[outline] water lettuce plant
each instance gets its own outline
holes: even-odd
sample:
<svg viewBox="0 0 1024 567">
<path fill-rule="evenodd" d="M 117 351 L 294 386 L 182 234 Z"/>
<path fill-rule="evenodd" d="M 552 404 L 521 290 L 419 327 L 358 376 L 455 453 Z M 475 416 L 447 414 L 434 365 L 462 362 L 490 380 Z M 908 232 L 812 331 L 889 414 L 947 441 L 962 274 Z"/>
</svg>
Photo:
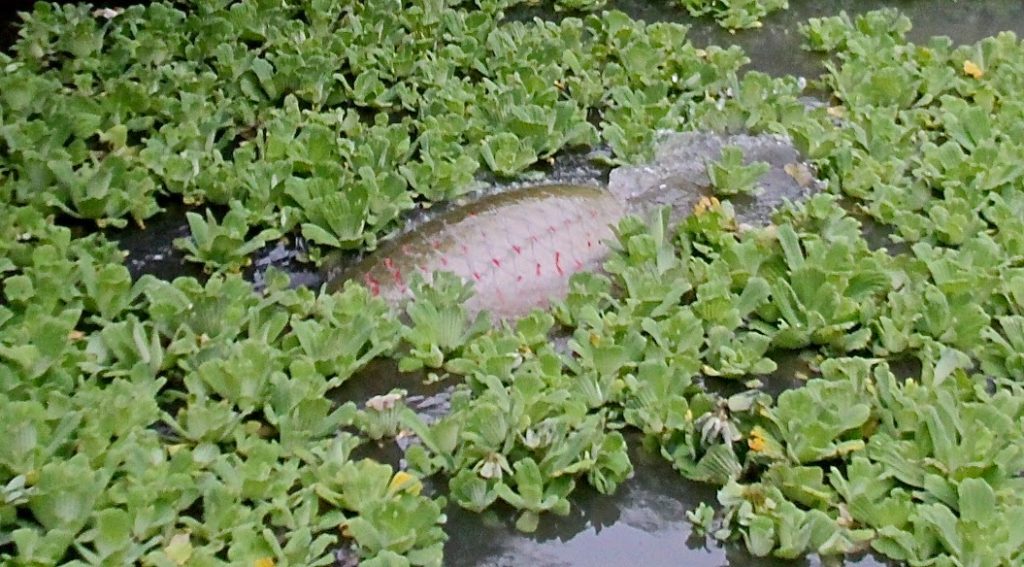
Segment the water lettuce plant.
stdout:
<svg viewBox="0 0 1024 567">
<path fill-rule="evenodd" d="M 208 208 L 205 218 L 193 212 L 186 213 L 191 235 L 191 239 L 178 239 L 174 245 L 186 252 L 189 260 L 202 263 L 209 268 L 239 269 L 248 263 L 250 256 L 265 245 L 268 241 L 279 237 L 280 233 L 274 229 L 265 229 L 253 237 L 249 237 L 249 226 L 246 220 L 248 213 L 239 201 L 231 201 L 230 209 L 219 222 Z"/>
<path fill-rule="evenodd" d="M 10 54 L 0 54 L 0 443 L 0 561 L 26 565 L 137 563 L 150 565 L 299 564 L 441 565 L 448 502 L 475 511 L 511 506 L 516 527 L 527 532 L 571 508 L 580 485 L 611 494 L 634 473 L 627 446 L 635 441 L 663 456 L 685 478 L 719 486 L 718 498 L 688 515 L 709 537 L 741 543 L 757 556 L 872 552 L 913 565 L 1016 565 L 1023 558 L 1024 368 L 1020 357 L 1024 293 L 1020 112 L 1024 49 L 1011 33 L 959 48 L 940 38 L 918 46 L 905 41 L 910 22 L 892 10 L 811 20 L 802 28 L 809 48 L 828 52 L 826 106 L 804 107 L 800 80 L 737 72 L 746 60 L 740 49 L 694 48 L 679 25 L 638 23 L 616 11 L 550 22 L 505 22 L 509 2 L 345 3 L 323 0 L 300 4 L 274 1 L 158 3 L 107 13 L 80 6 L 36 5 Z M 289 286 L 287 275 L 271 272 L 260 292 L 234 272 L 261 242 L 292 232 L 322 246 L 365 249 L 394 229 L 403 211 L 468 192 L 479 167 L 512 178 L 569 147 L 608 144 L 616 161 L 641 160 L 658 127 L 786 133 L 813 162 L 830 191 L 776 213 L 772 226 L 754 229 L 737 223 L 727 198 L 704 201 L 677 230 L 668 230 L 667 214 L 623 220 L 604 272 L 576 274 L 565 302 L 498 327 L 466 319 L 461 303 L 473 289 L 441 273 L 400 315 L 355 282 L 334 293 Z M 214 272 L 207 279 L 132 277 L 116 244 L 80 225 L 144 224 L 167 198 L 227 213 L 190 216 L 193 236 L 181 245 Z M 336 398 L 378 359 L 390 359 L 451 386 L 450 410 L 441 417 L 416 413 L 397 390 L 362 399 Z M 777 353 L 800 351 L 815 372 L 800 388 L 776 393 Z M 372 457 L 375 445 L 400 440 L 408 445 L 399 468 Z M 743 168 L 720 168 L 722 186 L 745 188 Z M 870 223 L 890 230 L 888 239 L 867 238 Z M 548 339 L 556 331 L 566 337 L 564 349 Z"/>
<path fill-rule="evenodd" d="M 742 194 L 751 195 L 757 195 L 761 189 L 754 184 L 771 167 L 765 162 L 756 162 L 748 164 L 743 164 L 743 154 L 741 149 L 733 146 L 727 146 L 722 149 L 720 161 L 708 164 L 707 171 L 716 195 L 723 196 Z"/>
<path fill-rule="evenodd" d="M 761 27 L 764 17 L 774 12 L 788 8 L 788 0 L 676 0 L 672 3 L 684 9 L 693 17 L 710 17 L 720 26 L 731 31 Z M 557 12 L 567 11 L 574 12 L 591 12 L 606 7 L 608 0 L 553 0 L 552 7 Z M 511 5 L 523 3 L 528 4 L 544 4 L 536 0 L 515 0 L 508 3 Z"/>
<path fill-rule="evenodd" d="M 761 20 L 770 13 L 788 8 L 788 0 L 678 0 L 678 4 L 686 8 L 689 13 L 694 16 L 711 15 L 719 25 L 731 30 L 762 27 Z"/>
</svg>

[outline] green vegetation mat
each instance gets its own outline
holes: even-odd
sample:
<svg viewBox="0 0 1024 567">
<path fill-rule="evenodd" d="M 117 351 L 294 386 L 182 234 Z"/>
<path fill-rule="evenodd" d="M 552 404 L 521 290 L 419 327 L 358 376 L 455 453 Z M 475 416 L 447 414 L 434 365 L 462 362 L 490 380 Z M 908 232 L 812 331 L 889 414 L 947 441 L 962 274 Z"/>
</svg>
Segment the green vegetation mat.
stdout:
<svg viewBox="0 0 1024 567">
<path fill-rule="evenodd" d="M 446 500 L 428 487 L 447 486 L 447 499 L 474 511 L 505 502 L 518 510 L 517 527 L 531 531 L 550 513 L 567 513 L 574 489 L 583 483 L 609 494 L 632 473 L 626 442 L 640 436 L 688 478 L 721 485 L 717 504 L 692 510 L 690 521 L 714 538 L 739 541 L 757 555 L 840 554 L 865 549 L 914 565 L 1020 565 L 1024 560 L 1024 126 L 1024 47 L 1010 33 L 955 49 L 947 40 L 908 44 L 909 21 L 890 11 L 809 21 L 802 29 L 808 48 L 828 53 L 829 106 L 805 107 L 801 81 L 738 71 L 746 60 L 740 49 L 694 48 L 680 25 L 641 24 L 616 11 L 552 22 L 504 23 L 507 2 L 198 0 L 187 6 L 159 2 L 108 17 L 86 7 L 37 5 L 10 55 L 0 54 L 0 559 L 11 564 L 324 565 L 349 552 L 374 565 L 440 565 Z M 788 133 L 829 183 L 829 191 L 780 213 L 769 228 L 739 230 L 725 201 L 692 217 L 674 234 L 657 221 L 624 220 L 606 275 L 579 274 L 565 303 L 500 330 L 464 320 L 462 282 L 442 277 L 408 306 L 403 322 L 359 285 L 333 295 L 287 288 L 287 276 L 273 273 L 260 293 L 235 273 L 250 252 L 284 234 L 301 234 L 318 246 L 351 249 L 371 247 L 417 203 L 450 199 L 468 190 L 478 172 L 513 177 L 568 148 L 608 145 L 616 162 L 642 162 L 658 128 Z M 61 226 L 72 217 L 103 227 L 145 222 L 164 200 L 223 205 L 230 213 L 189 216 L 193 236 L 180 245 L 214 274 L 208 280 L 131 278 L 114 243 Z M 382 356 L 456 384 L 449 415 L 430 423 L 403 404 L 401 393 L 338 406 L 324 395 Z M 776 368 L 769 353 L 801 350 L 821 373 L 774 399 L 749 381 Z M 360 445 L 413 432 L 406 472 L 358 455 Z M 896 255 L 868 245 L 860 223 L 885 224 L 904 245 Z M 727 396 L 706 388 L 703 375 L 734 381 L 741 393 Z M 547 340 L 553 327 L 570 333 L 570 356 L 557 353 Z"/>
</svg>

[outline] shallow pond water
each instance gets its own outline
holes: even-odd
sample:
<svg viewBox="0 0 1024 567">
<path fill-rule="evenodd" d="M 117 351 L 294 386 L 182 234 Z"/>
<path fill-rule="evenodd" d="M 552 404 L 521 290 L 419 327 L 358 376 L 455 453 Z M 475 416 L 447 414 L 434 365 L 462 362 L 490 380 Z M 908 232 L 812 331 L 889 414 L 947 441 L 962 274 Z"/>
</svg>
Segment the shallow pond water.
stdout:
<svg viewBox="0 0 1024 567">
<path fill-rule="evenodd" d="M 450 504 L 448 508 L 446 566 L 613 566 L 634 563 L 641 565 L 732 566 L 807 566 L 840 564 L 813 557 L 792 561 L 752 557 L 741 545 L 724 545 L 694 534 L 684 515 L 702 502 L 715 502 L 715 487 L 683 479 L 661 456 L 643 447 L 640 436 L 630 436 L 630 457 L 637 472 L 611 496 L 602 495 L 582 484 L 573 495 L 571 512 L 566 516 L 544 515 L 536 534 L 522 534 L 514 528 L 515 510 L 500 504 L 480 515 Z M 453 386 L 450 381 L 427 382 L 423 373 L 401 375 L 393 361 L 376 361 L 330 395 L 339 402 L 353 401 L 361 405 L 368 399 L 400 389 L 405 391 L 404 403 L 429 420 L 445 415 Z M 758 377 L 764 390 L 774 395 L 798 386 L 817 374 L 812 360 L 796 352 L 776 352 L 772 357 L 779 366 L 773 374 Z M 359 454 L 400 467 L 403 447 L 409 442 L 407 438 L 399 441 L 365 445 Z M 739 382 L 719 379 L 705 379 L 707 387 L 726 395 L 744 390 Z M 874 566 L 885 564 L 870 555 L 843 559 L 843 565 Z M 436 489 L 444 488 L 426 483 Z"/>
<path fill-rule="evenodd" d="M 1008 0 L 789 0 L 789 9 L 771 14 L 763 19 L 761 28 L 731 32 L 717 25 L 709 19 L 693 19 L 686 10 L 670 0 L 611 0 L 605 8 L 621 10 L 636 19 L 652 22 L 658 21 L 683 23 L 690 26 L 689 38 L 697 46 L 741 46 L 751 61 L 748 68 L 774 75 L 792 75 L 813 78 L 823 71 L 823 56 L 800 49 L 801 39 L 797 26 L 811 18 L 837 15 L 843 10 L 852 15 L 882 8 L 896 7 L 913 21 L 913 30 L 907 35 L 911 41 L 922 42 L 936 35 L 948 36 L 957 44 L 971 43 L 1002 31 L 1013 31 L 1020 35 L 1024 34 L 1024 2 Z M 509 17 L 516 19 L 529 19 L 534 17 L 555 20 L 567 15 L 538 7 L 516 9 Z"/>
<path fill-rule="evenodd" d="M 573 494 L 570 515 L 563 517 L 545 515 L 536 534 L 521 534 L 514 527 L 515 511 L 499 508 L 481 515 L 449 505 L 447 531 L 450 538 L 446 545 L 446 564 L 454 566 L 482 565 L 504 567 L 523 565 L 538 566 L 617 566 L 621 565 L 711 567 L 852 565 L 861 566 L 879 566 L 887 563 L 869 555 L 826 561 L 814 556 L 792 561 L 751 556 L 741 544 L 722 545 L 713 539 L 694 534 L 685 512 L 695 509 L 702 502 L 716 504 L 716 488 L 685 479 L 660 455 L 644 448 L 639 437 L 629 438 L 631 459 L 636 473 L 611 496 L 605 496 L 584 485 Z M 805 361 L 795 354 L 785 353 L 776 357 L 780 369 L 770 376 L 761 377 L 766 390 L 778 392 L 798 385 L 814 374 Z M 715 383 L 708 386 L 725 391 L 742 389 L 738 383 Z"/>
<path fill-rule="evenodd" d="M 871 555 L 834 560 L 811 556 L 794 562 L 752 557 L 739 545 L 723 545 L 693 534 L 684 514 L 702 502 L 715 503 L 715 491 L 707 485 L 685 480 L 660 457 L 634 445 L 631 455 L 637 473 L 612 496 L 602 496 L 591 490 L 580 490 L 573 496 L 573 509 L 568 517 L 545 516 L 537 533 L 526 535 L 515 531 L 513 513 L 478 515 L 450 507 L 446 561 L 449 565 L 540 565 L 549 566 L 680 565 L 697 567 L 784 565 L 803 566 L 836 564 L 866 566 L 887 565 L 886 561 Z M 912 21 L 911 41 L 922 42 L 935 35 L 949 36 L 956 44 L 970 43 L 1007 29 L 1024 35 L 1024 3 L 1004 0 L 972 2 L 917 0 L 898 2 L 871 0 L 790 0 L 790 9 L 768 16 L 761 29 L 731 33 L 705 20 L 695 22 L 684 10 L 661 2 L 630 0 L 608 4 L 644 21 L 674 21 L 692 25 L 689 36 L 696 45 L 740 45 L 751 59 L 749 68 L 775 75 L 790 74 L 812 78 L 824 72 L 822 57 L 801 49 L 797 25 L 809 18 L 834 15 L 843 9 L 852 14 L 889 6 L 899 7 Z M 776 357 L 780 369 L 763 380 L 765 390 L 775 394 L 801 383 L 814 372 L 800 356 L 787 354 Z M 887 230 L 873 223 L 865 223 L 865 232 L 874 244 L 901 253 L 905 248 L 887 243 Z M 533 9 L 514 16 L 554 18 L 556 14 Z"/>
<path fill-rule="evenodd" d="M 515 531 L 512 511 L 500 509 L 482 516 L 450 506 L 445 562 L 450 565 L 685 565 L 689 566 L 822 565 L 824 560 L 814 557 L 785 562 L 750 557 L 740 545 L 723 546 L 692 533 L 684 513 L 702 502 L 714 502 L 714 488 L 682 479 L 662 458 L 634 444 L 631 456 L 637 473 L 612 496 L 604 496 L 583 488 L 573 495 L 573 507 L 568 517 L 544 516 L 537 534 L 526 535 Z M 898 6 L 915 24 L 910 36 L 916 42 L 934 35 L 947 35 L 958 43 L 971 42 L 1007 29 L 1024 35 L 1024 3 L 1004 0 L 967 1 L 937 0 L 880 1 L 876 0 L 790 0 L 790 9 L 767 16 L 761 29 L 731 34 L 707 20 L 695 21 L 682 9 L 666 2 L 629 0 L 609 4 L 645 21 L 676 21 L 691 24 L 690 38 L 698 45 L 740 45 L 752 60 L 749 68 L 777 75 L 786 74 L 814 77 L 823 70 L 821 56 L 801 50 L 797 24 L 811 17 L 833 15 L 843 10 L 853 13 L 888 6 Z M 181 208 L 170 207 L 166 213 L 149 221 L 146 231 L 129 230 L 111 234 L 129 254 L 128 265 L 135 277 L 147 272 L 167 279 L 179 275 L 198 275 L 198 271 L 183 264 L 182 255 L 171 246 L 172 240 L 188 233 Z M 410 405 L 425 413 L 444 410 L 446 389 L 439 385 L 422 388 L 387 367 L 377 367 L 350 382 L 339 394 L 340 398 L 362 400 L 400 386 L 410 389 Z M 268 265 L 287 270 L 297 285 L 320 285 L 319 276 L 296 261 L 302 252 L 300 242 L 268 249 L 256 259 L 250 275 L 258 282 Z M 766 390 L 776 393 L 799 384 L 814 371 L 799 356 L 779 356 L 779 371 L 763 379 Z M 10 41 L 10 7 L 28 8 L 29 2 L 6 3 L 0 16 L 0 47 Z M 881 561 L 871 556 L 846 558 L 846 565 L 882 565 Z M 556 16 L 533 9 L 522 9 L 513 15 L 520 18 Z"/>
<path fill-rule="evenodd" d="M 1003 31 L 1013 31 L 1020 35 L 1024 32 L 1024 3 L 1008 0 L 800 0 L 789 0 L 789 9 L 769 15 L 764 19 L 762 28 L 733 34 L 719 27 L 703 23 L 692 25 L 690 39 L 697 45 L 740 45 L 751 59 L 750 68 L 774 75 L 788 74 L 813 78 L 823 72 L 823 57 L 800 48 L 801 37 L 797 26 L 811 18 L 836 15 L 843 10 L 851 15 L 894 6 L 913 21 L 913 29 L 907 34 L 910 40 L 920 44 L 935 36 L 948 36 L 957 44 L 971 43 Z M 619 8 L 635 17 L 651 20 L 662 19 L 663 10 L 656 10 L 659 3 L 629 0 Z"/>
<path fill-rule="evenodd" d="M 643 447 L 642 439 L 633 433 L 629 437 L 630 457 L 637 472 L 611 496 L 601 495 L 583 483 L 573 494 L 571 512 L 566 516 L 544 515 L 536 534 L 523 534 L 514 527 L 515 509 L 498 504 L 481 515 L 450 504 L 447 509 L 449 538 L 445 549 L 446 566 L 616 566 L 635 562 L 639 565 L 732 566 L 809 566 L 825 565 L 880 566 L 888 563 L 870 555 L 825 560 L 814 556 L 795 561 L 753 557 L 740 545 L 723 545 L 693 533 L 685 514 L 703 502 L 715 503 L 716 488 L 682 478 L 661 456 Z M 428 382 L 424 373 L 400 374 L 394 361 L 381 361 L 374 362 L 330 395 L 338 402 L 354 401 L 361 406 L 370 398 L 403 389 L 406 405 L 430 421 L 447 413 L 453 385 L 450 379 Z M 774 373 L 757 377 L 763 390 L 775 396 L 818 375 L 813 358 L 794 351 L 780 351 L 771 355 L 779 367 Z M 401 468 L 403 450 L 411 440 L 405 438 L 363 446 L 358 454 Z M 726 396 L 746 390 L 742 382 L 704 377 L 705 386 Z M 920 369 L 911 362 L 894 364 L 893 369 L 899 376 L 914 376 Z M 444 487 L 429 482 L 425 485 L 443 493 Z"/>
</svg>

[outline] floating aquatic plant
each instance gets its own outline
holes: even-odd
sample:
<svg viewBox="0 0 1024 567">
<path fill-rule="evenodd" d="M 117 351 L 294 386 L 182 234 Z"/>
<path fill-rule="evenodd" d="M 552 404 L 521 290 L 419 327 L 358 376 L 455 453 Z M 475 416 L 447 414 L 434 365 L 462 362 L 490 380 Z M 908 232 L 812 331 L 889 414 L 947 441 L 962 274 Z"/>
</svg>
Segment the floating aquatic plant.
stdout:
<svg viewBox="0 0 1024 567">
<path fill-rule="evenodd" d="M 720 161 L 708 164 L 708 174 L 716 195 L 725 196 L 742 194 L 755 196 L 763 190 L 755 184 L 759 178 L 770 169 L 769 164 L 762 162 L 744 163 L 742 149 L 732 146 L 727 146 L 722 149 Z"/>
<path fill-rule="evenodd" d="M 689 514 L 705 534 L 741 543 L 759 557 L 873 551 L 908 564 L 1021 564 L 1024 393 L 1020 360 L 1024 245 L 1019 88 L 1024 50 L 1010 33 L 956 49 L 946 40 L 910 45 L 907 20 L 889 11 L 812 20 L 804 28 L 809 47 L 833 53 L 822 84 L 834 97 L 829 106 L 805 108 L 797 79 L 735 74 L 745 60 L 738 48 L 696 50 L 679 25 L 642 25 L 615 11 L 552 23 L 502 23 L 503 1 L 470 6 L 415 2 L 405 4 L 310 2 L 153 4 L 94 14 L 85 6 L 36 5 L 10 55 L 0 55 L 0 440 L 0 560 L 16 563 L 331 564 L 341 555 L 374 564 L 442 564 L 446 499 L 429 487 L 446 485 L 451 502 L 479 512 L 502 502 L 517 509 L 517 527 L 529 531 L 572 506 L 575 490 L 585 483 L 607 494 L 634 474 L 626 445 L 636 431 L 684 476 L 721 486 L 717 503 Z M 259 293 L 237 275 L 216 273 L 207 280 L 131 278 L 115 244 L 62 227 L 68 215 L 112 225 L 153 216 L 158 197 L 231 207 L 226 218 L 195 216 L 188 252 L 217 272 L 239 267 L 258 242 L 297 230 L 325 247 L 372 247 L 417 200 L 444 200 L 466 191 L 479 165 L 510 177 L 567 147 L 604 141 L 621 161 L 645 156 L 654 128 L 686 125 L 785 132 L 809 155 L 832 192 L 779 212 L 766 230 L 740 226 L 727 204 L 709 200 L 674 232 L 661 218 L 624 220 L 604 274 L 577 274 L 563 303 L 498 329 L 465 321 L 458 282 L 421 291 L 404 322 L 359 284 L 331 294 L 293 288 L 277 273 Z M 327 397 L 371 361 L 386 356 L 446 373 L 454 388 L 449 414 L 430 421 L 385 394 L 362 407 Z M 717 393 L 708 375 L 768 381 L 774 349 L 808 350 L 821 374 L 774 399 L 764 392 Z M 384 440 L 415 435 L 402 470 L 352 454 L 369 438 Z M 863 236 L 866 219 L 889 226 L 904 251 L 893 256 Z M 558 325 L 570 331 L 569 349 L 557 351 L 547 339 Z M 760 7 L 737 4 L 739 25 Z"/>
</svg>

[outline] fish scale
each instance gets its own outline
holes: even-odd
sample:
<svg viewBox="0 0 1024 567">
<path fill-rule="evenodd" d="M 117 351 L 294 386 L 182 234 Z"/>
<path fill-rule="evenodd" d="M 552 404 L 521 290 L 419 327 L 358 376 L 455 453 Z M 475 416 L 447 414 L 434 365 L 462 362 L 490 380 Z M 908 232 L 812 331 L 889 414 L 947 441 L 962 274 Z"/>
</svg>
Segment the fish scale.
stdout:
<svg viewBox="0 0 1024 567">
<path fill-rule="evenodd" d="M 595 267 L 608 253 L 607 241 L 613 237 L 612 226 L 618 223 L 625 211 L 619 200 L 603 189 L 579 184 L 536 187 L 485 197 L 463 208 L 448 212 L 390 243 L 353 268 L 349 276 L 335 280 L 334 287 L 352 276 L 366 284 L 373 294 L 394 303 L 411 296 L 409 285 L 411 275 L 418 271 L 429 282 L 434 271 L 448 271 L 474 284 L 475 294 L 466 304 L 467 311 L 475 313 L 485 308 L 498 318 L 520 316 L 534 307 L 545 307 L 551 298 L 565 296 L 571 274 Z"/>
</svg>

